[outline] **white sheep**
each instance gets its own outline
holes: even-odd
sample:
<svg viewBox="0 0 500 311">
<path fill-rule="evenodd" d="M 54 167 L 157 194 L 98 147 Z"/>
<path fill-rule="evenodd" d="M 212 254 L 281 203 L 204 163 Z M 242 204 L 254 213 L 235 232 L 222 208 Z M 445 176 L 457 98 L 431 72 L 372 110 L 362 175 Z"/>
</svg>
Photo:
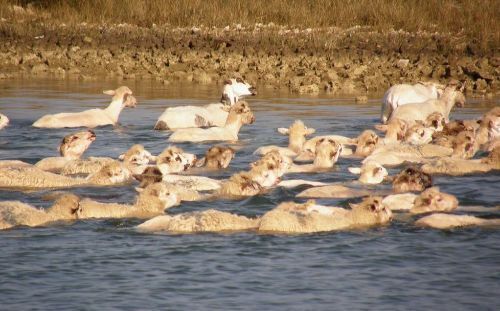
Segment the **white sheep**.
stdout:
<svg viewBox="0 0 500 311">
<path fill-rule="evenodd" d="M 73 178 L 44 171 L 33 166 L 11 166 L 5 167 L 0 170 L 0 188 L 40 189 L 53 188 L 63 188 L 81 186 L 102 186 L 119 184 L 127 182 L 131 180 L 132 176 L 129 170 L 122 164 L 118 162 L 113 162 L 101 168 L 97 173 L 88 176 L 87 178 Z"/>
<path fill-rule="evenodd" d="M 247 103 L 243 101 L 239 101 L 238 103 L 232 106 L 225 124 L 224 127 L 213 127 L 205 129 L 199 128 L 192 128 L 180 129 L 173 132 L 169 138 L 169 142 L 191 142 L 214 141 L 238 141 L 238 134 L 241 127 L 245 124 L 251 124 L 256 120 Z"/>
<path fill-rule="evenodd" d="M 43 170 L 52 172 L 59 173 L 64 166 L 70 162 L 74 160 L 78 160 L 96 138 L 95 132 L 89 130 L 87 131 L 79 132 L 72 134 L 66 135 L 59 146 L 60 157 L 51 157 L 45 158 L 37 162 L 35 166 Z"/>
<path fill-rule="evenodd" d="M 315 201 L 310 201 L 304 204 L 299 204 L 291 202 L 284 202 L 274 209 L 264 214 L 260 219 L 259 232 L 301 233 L 308 233 L 344 230 L 386 224 L 390 222 L 392 218 L 392 211 L 383 205 L 381 197 L 367 197 L 359 204 L 350 204 L 351 209 L 345 209 L 336 207 L 316 206 Z"/>
<path fill-rule="evenodd" d="M 0 130 L 4 128 L 9 124 L 9 120 L 8 117 L 3 114 L 0 113 Z"/>
<path fill-rule="evenodd" d="M 403 105 L 414 103 L 422 103 L 430 99 L 438 99 L 441 94 L 443 93 L 444 87 L 440 84 L 429 82 L 421 82 L 412 85 L 410 84 L 399 84 L 391 86 L 385 93 L 382 100 L 381 121 L 384 125 L 389 120 L 394 110 Z"/>
<path fill-rule="evenodd" d="M 91 128 L 108 125 L 116 125 L 120 114 L 123 108 L 128 107 L 135 107 L 137 102 L 130 89 L 124 85 L 114 90 L 107 90 L 102 93 L 113 96 L 111 102 L 107 108 L 103 109 L 92 109 L 81 112 L 73 113 L 60 113 L 52 115 L 45 115 L 35 122 L 33 124 L 34 127 L 43 128 L 86 127 Z"/>
<path fill-rule="evenodd" d="M 210 210 L 179 214 L 174 216 L 166 215 L 158 216 L 141 224 L 136 227 L 139 232 L 159 232 L 182 233 L 222 232 L 256 230 L 259 224 L 259 219 L 254 219 L 225 212 L 210 209 Z"/>
<path fill-rule="evenodd" d="M 56 200 L 52 207 L 45 210 L 38 209 L 32 206 L 16 201 L 12 201 L 0 202 L 0 229 L 5 229 L 21 225 L 34 227 L 45 225 L 58 221 L 63 221 L 94 218 L 148 218 L 163 214 L 165 209 L 169 208 L 178 204 L 179 199 L 176 193 L 171 191 L 166 185 L 159 183 L 150 185 L 141 191 L 133 205 L 110 203 L 103 203 L 88 199 L 82 199 L 72 194 L 65 194 Z"/>
<path fill-rule="evenodd" d="M 311 135 L 316 132 L 314 128 L 308 128 L 301 120 L 297 120 L 288 128 L 278 128 L 278 132 L 284 135 L 289 135 L 289 144 L 287 148 L 276 146 L 264 146 L 257 149 L 253 154 L 259 155 L 263 155 L 273 150 L 277 150 L 284 155 L 291 157 L 297 156 L 302 150 L 303 146 L 306 141 L 305 137 Z"/>
<path fill-rule="evenodd" d="M 462 91 L 463 89 L 457 91 L 457 85 L 454 83 L 450 83 L 444 90 L 439 99 L 430 99 L 424 102 L 418 103 L 409 103 L 398 107 L 393 111 L 389 120 L 394 119 L 399 119 L 407 122 L 409 126 L 413 125 L 418 120 L 425 122 L 430 115 L 436 112 L 441 113 L 447 122 L 449 119 L 449 115 L 453 106 L 458 102 L 461 106 L 465 101 Z"/>
<path fill-rule="evenodd" d="M 203 127 L 217 126 L 222 128 L 225 124 L 229 113 L 230 108 L 240 100 L 243 96 L 256 95 L 255 88 L 243 80 L 239 78 L 237 79 L 231 79 L 224 82 L 223 92 L 221 101 L 226 101 L 228 104 L 220 103 L 211 104 L 204 106 L 187 106 L 171 107 L 166 109 L 159 118 L 155 125 L 154 129 L 159 130 L 172 130 L 184 128 Z"/>
<path fill-rule="evenodd" d="M 450 229 L 458 227 L 468 227 L 472 226 L 491 227 L 496 227 L 500 226 L 500 219 L 485 219 L 473 216 L 467 215 L 453 215 L 440 213 L 436 213 L 421 218 L 415 222 L 415 225 L 424 227 L 428 227 L 438 229 Z"/>
</svg>

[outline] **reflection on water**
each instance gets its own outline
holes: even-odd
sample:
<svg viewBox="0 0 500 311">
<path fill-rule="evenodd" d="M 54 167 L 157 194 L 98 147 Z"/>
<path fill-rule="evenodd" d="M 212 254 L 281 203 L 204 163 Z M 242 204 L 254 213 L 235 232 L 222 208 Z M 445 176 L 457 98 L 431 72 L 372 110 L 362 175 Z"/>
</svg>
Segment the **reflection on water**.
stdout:
<svg viewBox="0 0 500 311">
<path fill-rule="evenodd" d="M 478 308 L 489 309 L 498 304 L 500 251 L 498 230 L 463 229 L 446 232 L 415 228 L 411 218 L 393 222 L 390 226 L 369 230 L 296 236 L 275 236 L 250 234 L 152 235 L 137 234 L 131 229 L 139 220 L 90 220 L 44 228 L 21 228 L 0 232 L 0 305 L 7 310 L 34 308 L 47 309 L 246 309 L 401 309 L 406 308 L 425 309 L 440 304 L 448 309 Z M 97 81 L 0 81 L 0 111 L 11 119 L 11 125 L 0 133 L 0 159 L 17 159 L 33 163 L 44 157 L 57 155 L 57 147 L 62 137 L 72 131 L 67 129 L 34 129 L 30 124 L 44 114 L 65 111 L 78 111 L 107 105 L 108 99 L 101 91 L 125 84 L 131 88 L 139 101 L 138 108 L 124 110 L 120 118 L 121 126 L 96 128 L 97 139 L 87 152 L 87 156 L 117 156 L 134 143 L 141 143 L 156 155 L 167 146 L 168 133 L 153 131 L 151 127 L 166 106 L 210 103 L 220 98 L 219 86 L 210 85 L 165 85 L 148 81 Z M 316 130 L 318 135 L 332 133 L 353 136 L 377 123 L 380 107 L 378 99 L 362 105 L 354 103 L 353 97 L 303 97 L 260 87 L 258 97 L 248 98 L 258 120 L 241 130 L 236 158 L 228 169 L 212 174 L 216 178 L 225 178 L 242 169 L 257 158 L 251 154 L 258 146 L 271 144 L 287 146 L 287 138 L 277 133 L 276 127 L 286 127 L 297 117 Z M 463 205 L 482 205 L 491 207 L 499 204 L 498 188 L 500 176 L 497 172 L 478 176 L 436 178 L 436 183 L 445 191 L 455 194 Z M 191 202 L 171 211 L 175 213 L 212 208 L 253 216 L 261 214 L 285 200 L 292 200 L 301 189 L 291 190 L 277 189 L 264 195 L 239 201 Z M 73 191 L 79 195 L 109 202 L 131 202 L 136 194 L 131 185 L 112 188 L 80 188 Z M 341 159 L 334 170 L 321 174 L 297 174 L 290 177 L 329 182 L 353 180 L 346 167 L 359 164 L 354 160 Z M 45 191 L 26 193 L 0 191 L 0 200 L 20 200 L 39 206 L 48 206 L 50 202 L 42 201 Z M 476 117 L 499 102 L 471 100 L 466 107 L 452 113 L 455 118 Z M 202 155 L 209 144 L 180 144 L 188 151 Z M 321 203 L 346 205 L 346 200 L 321 200 Z M 493 211 L 482 216 L 495 216 Z"/>
</svg>

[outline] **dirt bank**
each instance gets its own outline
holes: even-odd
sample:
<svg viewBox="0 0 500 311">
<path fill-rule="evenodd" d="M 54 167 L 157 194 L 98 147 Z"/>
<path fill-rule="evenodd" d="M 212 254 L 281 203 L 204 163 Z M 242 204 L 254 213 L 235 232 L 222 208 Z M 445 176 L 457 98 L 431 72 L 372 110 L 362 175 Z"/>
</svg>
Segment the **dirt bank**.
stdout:
<svg viewBox="0 0 500 311">
<path fill-rule="evenodd" d="M 95 79 L 99 77 L 133 79 L 157 79 L 168 83 L 174 80 L 185 80 L 197 83 L 208 83 L 234 76 L 241 76 L 257 84 L 265 84 L 301 93 L 316 93 L 321 92 L 346 93 L 381 92 L 393 84 L 423 80 L 435 80 L 445 82 L 452 78 L 467 81 L 467 91 L 488 96 L 497 96 L 499 91 L 499 70 L 500 58 L 495 53 L 475 50 L 473 43 L 465 42 L 463 37 L 440 33 L 392 31 L 381 33 L 366 27 L 307 29 L 289 29 L 280 26 L 256 24 L 246 28 L 239 25 L 223 28 L 194 27 L 190 28 L 176 28 L 165 26 L 144 28 L 125 24 L 117 25 L 92 25 L 83 23 L 72 27 L 39 23 L 22 24 L 22 20 L 11 20 L 1 19 L 0 24 L 0 78 L 18 77 L 47 76 L 64 79 Z"/>
</svg>

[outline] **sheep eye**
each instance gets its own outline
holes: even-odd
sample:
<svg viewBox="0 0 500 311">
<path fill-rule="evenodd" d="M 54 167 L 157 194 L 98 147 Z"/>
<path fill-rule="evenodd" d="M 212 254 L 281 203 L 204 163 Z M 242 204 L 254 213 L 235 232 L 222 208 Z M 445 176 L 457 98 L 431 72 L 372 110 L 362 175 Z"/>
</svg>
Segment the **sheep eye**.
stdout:
<svg viewBox="0 0 500 311">
<path fill-rule="evenodd" d="M 180 156 L 176 156 L 175 160 L 180 162 L 181 160 Z"/>
<path fill-rule="evenodd" d="M 373 204 L 371 204 L 370 207 L 371 211 L 376 211 L 376 206 Z"/>
</svg>

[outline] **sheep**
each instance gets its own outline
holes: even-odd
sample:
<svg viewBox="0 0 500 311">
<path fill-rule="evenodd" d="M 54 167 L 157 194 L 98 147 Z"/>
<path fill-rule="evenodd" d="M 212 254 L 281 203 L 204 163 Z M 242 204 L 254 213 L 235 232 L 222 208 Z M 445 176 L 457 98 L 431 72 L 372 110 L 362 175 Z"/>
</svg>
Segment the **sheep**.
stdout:
<svg viewBox="0 0 500 311">
<path fill-rule="evenodd" d="M 452 155 L 454 151 L 452 148 L 445 147 L 437 145 L 429 144 L 418 145 L 402 144 L 392 143 L 394 144 L 381 145 L 372 152 L 372 154 L 365 158 L 361 163 L 374 162 L 384 166 L 398 166 L 405 162 L 418 163 L 426 162 L 426 158 L 439 157 L 443 157 Z"/>
<path fill-rule="evenodd" d="M 116 125 L 120 114 L 123 108 L 128 107 L 134 108 L 137 102 L 130 89 L 124 85 L 114 90 L 107 90 L 102 93 L 113 96 L 111 102 L 107 108 L 103 109 L 92 109 L 76 113 L 60 113 L 53 115 L 45 115 L 33 123 L 32 126 L 39 128 L 49 128 L 82 127 L 94 128 L 95 127 L 109 125 Z"/>
<path fill-rule="evenodd" d="M 449 212 L 458 208 L 458 199 L 453 195 L 441 192 L 438 187 L 430 187 L 419 194 L 409 193 L 404 193 L 394 194 L 384 197 L 383 203 L 393 211 L 406 211 L 414 215 L 418 214 L 436 212 Z"/>
<path fill-rule="evenodd" d="M 282 175 L 279 167 L 271 164 L 268 165 L 264 164 L 253 166 L 248 172 L 243 171 L 233 175 L 226 181 L 222 184 L 216 195 L 224 197 L 230 197 L 253 196 L 258 194 L 273 186 L 278 184 Z"/>
<path fill-rule="evenodd" d="M 280 147 L 276 146 L 264 146 L 257 149 L 254 153 L 258 155 L 263 155 L 267 153 L 272 150 L 277 150 L 281 153 L 287 156 L 292 157 L 297 156 L 302 150 L 303 146 L 306 141 L 305 137 L 311 135 L 316 132 L 314 128 L 308 128 L 301 120 L 297 120 L 288 128 L 278 128 L 278 132 L 284 135 L 289 135 L 289 144 L 287 148 Z"/>
<path fill-rule="evenodd" d="M 120 163 L 119 161 L 108 157 L 87 157 L 89 158 L 70 161 L 63 166 L 60 172 L 63 175 L 78 175 L 85 174 L 87 175 L 96 173 L 105 166 L 115 162 Z M 140 174 L 147 166 L 150 161 L 156 161 L 156 157 L 152 156 L 150 152 L 145 149 L 143 145 L 136 144 L 131 147 L 123 154 L 118 157 L 132 174 Z"/>
<path fill-rule="evenodd" d="M 80 219 L 99 218 L 148 218 L 163 214 L 165 209 L 169 208 L 178 204 L 179 200 L 175 192 L 170 192 L 166 185 L 158 183 L 149 186 L 141 191 L 138 196 L 134 205 L 130 205 L 111 203 L 102 203 L 89 199 L 82 199 L 75 195 L 71 194 L 65 194 L 56 200 L 52 207 L 45 211 L 17 201 L 0 202 L 0 229 L 5 229 L 21 225 L 33 227 L 46 225 L 58 221 L 72 221 Z"/>
<path fill-rule="evenodd" d="M 145 188 L 151 184 L 158 183 L 163 181 L 163 175 L 159 168 L 155 166 L 150 166 L 144 170 L 141 174 L 133 175 L 140 183 L 139 187 L 135 190 L 142 191 L 141 189 Z M 170 191 L 176 193 L 180 201 L 198 201 L 204 199 L 204 197 L 198 193 L 198 191 L 194 189 L 190 189 L 181 183 L 163 183 Z"/>
<path fill-rule="evenodd" d="M 296 197 L 301 198 L 348 198 L 359 197 L 369 195 L 375 195 L 380 193 L 380 191 L 350 187 L 340 184 L 331 184 L 329 185 L 314 187 L 307 189 L 299 193 Z M 397 175 L 395 177 L 391 177 L 392 181 L 392 185 L 394 192 L 399 193 L 413 191 L 422 191 L 432 186 L 432 177 L 429 175 L 416 168 L 411 167 L 403 170 Z M 369 162 L 366 166 L 361 169 L 353 168 L 349 168 L 349 171 L 356 174 L 361 173 L 368 177 L 362 182 L 365 184 L 374 184 L 382 182 L 387 176 L 387 171 L 378 164 Z"/>
<path fill-rule="evenodd" d="M 8 117 L 3 114 L 0 113 L 0 130 L 1 130 L 6 127 L 9 123 L 9 121 Z"/>
<path fill-rule="evenodd" d="M 36 163 L 35 166 L 43 170 L 58 173 L 65 165 L 73 160 L 79 159 L 83 153 L 87 150 L 91 143 L 96 140 L 96 134 L 92 131 L 89 130 L 67 135 L 63 138 L 61 143 L 59 147 L 60 157 L 51 157 L 45 158 Z"/>
<path fill-rule="evenodd" d="M 500 219 L 485 219 L 473 216 L 467 215 L 454 215 L 439 213 L 435 213 L 418 219 L 415 223 L 416 226 L 427 227 L 444 230 L 458 227 L 477 226 L 485 227 L 492 226 L 496 227 L 500 225 Z"/>
<path fill-rule="evenodd" d="M 471 160 L 450 157 L 446 158 L 443 158 L 428 162 L 421 167 L 422 171 L 428 174 L 440 174 L 457 176 L 469 174 L 484 173 L 494 170 L 500 170 L 500 145 L 491 151 L 487 157 Z"/>
<path fill-rule="evenodd" d="M 203 167 L 209 169 L 220 169 L 227 168 L 232 160 L 235 156 L 235 151 L 232 147 L 218 146 L 213 146 L 206 151 L 205 156 L 200 159 L 196 161 L 195 166 L 198 167 Z"/>
<path fill-rule="evenodd" d="M 423 191 L 420 195 L 415 198 L 414 204 L 410 210 L 410 214 L 418 214 L 434 212 L 449 212 L 455 210 L 458 206 L 458 202 L 457 198 L 453 195 L 441 192 L 438 187 L 432 187 Z"/>
<path fill-rule="evenodd" d="M 205 106 L 184 106 L 167 108 L 159 118 L 154 127 L 155 130 L 174 130 L 183 128 L 204 127 L 208 127 L 212 126 L 223 127 L 226 123 L 230 108 L 240 100 L 244 96 L 256 94 L 255 88 L 240 78 L 225 80 L 221 101 L 227 100 L 228 106 L 222 103 L 212 104 Z"/>
<path fill-rule="evenodd" d="M 156 158 L 156 162 L 157 166 L 164 175 L 174 173 L 178 173 L 186 170 L 192 167 L 196 164 L 196 156 L 193 154 L 187 153 L 182 149 L 176 146 L 167 146 Z"/>
<path fill-rule="evenodd" d="M 164 210 L 179 204 L 180 200 L 175 192 L 171 192 L 169 188 L 162 183 L 155 183 L 142 190 L 137 197 L 135 205 L 128 205 L 112 203 L 101 203 L 88 199 L 84 199 L 80 201 L 76 214 L 78 219 L 99 218 L 138 218 L 142 219 L 146 218 L 150 218 L 164 213 Z"/>
<path fill-rule="evenodd" d="M 174 216 L 168 215 L 162 215 L 151 219 L 137 226 L 136 229 L 140 232 L 148 233 L 153 232 L 188 233 L 217 232 L 243 231 L 256 230 L 259 224 L 259 219 L 250 218 L 216 210 L 210 209 L 211 210 L 193 212 L 180 214 Z"/>
<path fill-rule="evenodd" d="M 399 84 L 391 86 L 385 93 L 383 97 L 381 113 L 381 122 L 385 125 L 390 118 L 394 110 L 401 106 L 412 103 L 422 103 L 430 99 L 438 99 L 443 93 L 443 87 L 441 84 L 429 82 L 421 82 L 412 85 L 408 84 Z"/>
<path fill-rule="evenodd" d="M 420 169 L 415 167 L 408 167 L 399 172 L 393 179 L 392 185 L 394 192 L 399 193 L 409 192 L 414 191 L 422 191 L 432 186 L 432 176 L 424 172 Z"/>
<path fill-rule="evenodd" d="M 72 221 L 76 220 L 76 214 L 75 214 L 79 207 L 79 198 L 72 194 L 67 194 L 58 198 L 51 207 L 46 210 L 40 209 L 18 201 L 6 201 L 0 202 L 0 230 L 7 229 L 18 226 L 27 226 L 31 227 L 42 226 L 59 221 Z"/>
<path fill-rule="evenodd" d="M 359 157 L 364 157 L 371 153 L 377 144 L 378 142 L 378 136 L 373 131 L 369 130 L 364 130 L 358 137 L 354 139 L 342 136 L 337 135 L 333 135 L 317 136 L 309 140 L 304 143 L 302 152 L 293 160 L 298 161 L 313 161 L 315 154 L 315 150 L 317 142 L 322 139 L 332 139 L 337 142 L 343 145 L 342 152 L 339 156 L 344 157 L 352 156 Z M 355 146 L 354 151 L 347 146 Z"/>
<path fill-rule="evenodd" d="M 231 107 L 226 123 L 224 127 L 214 127 L 205 129 L 197 128 L 180 129 L 173 132 L 169 138 L 169 142 L 191 142 L 214 141 L 238 141 L 238 134 L 242 125 L 247 124 L 251 124 L 256 120 L 247 103 L 243 101 L 240 101 Z"/>
<path fill-rule="evenodd" d="M 314 208 L 315 202 L 311 201 L 304 204 L 298 204 L 291 202 L 284 202 L 274 209 L 264 214 L 260 219 L 258 232 L 301 233 L 308 233 L 343 230 L 353 229 L 363 227 L 387 224 L 392 220 L 392 212 L 387 207 L 383 205 L 381 197 L 367 197 L 359 204 L 350 204 L 351 210 L 333 207 L 330 208 L 321 206 Z"/>
<path fill-rule="evenodd" d="M 408 129 L 405 135 L 404 142 L 405 142 L 411 145 L 421 145 L 431 143 L 432 139 L 432 136 L 434 132 L 434 128 L 427 127 L 422 123 L 418 122 Z"/>
<path fill-rule="evenodd" d="M 299 165 L 292 165 L 287 171 L 287 173 L 317 172 L 318 171 L 332 168 L 337 161 L 342 151 L 342 145 L 332 139 L 328 139 L 322 138 L 317 143 L 315 150 L 316 154 L 313 164 Z"/>
<path fill-rule="evenodd" d="M 491 142 L 495 141 L 495 140 L 500 138 L 500 107 L 495 107 L 483 115 L 482 119 L 476 122 L 480 125 L 477 129 L 477 133 L 476 138 L 479 145 L 487 145 Z"/>
<path fill-rule="evenodd" d="M 351 198 L 367 196 L 373 194 L 373 191 L 365 189 L 361 189 L 348 187 L 340 184 L 336 184 L 332 185 L 329 185 L 313 187 L 305 190 L 296 195 L 297 198 Z"/>
<path fill-rule="evenodd" d="M 388 123 L 383 125 L 379 124 L 375 125 L 375 128 L 380 131 L 385 133 L 383 141 L 386 144 L 394 143 L 399 142 L 404 140 L 406 133 L 408 129 L 408 124 L 406 121 L 395 118 L 392 118 Z"/>
<path fill-rule="evenodd" d="M 350 167 L 349 166 L 348 171 L 354 174 L 360 175 L 358 181 L 364 184 L 378 184 L 382 182 L 388 175 L 387 170 L 383 166 L 378 163 L 369 161 L 363 164 L 362 168 Z"/>
<path fill-rule="evenodd" d="M 398 107 L 393 111 L 389 120 L 394 118 L 406 121 L 411 126 L 417 120 L 425 121 L 429 115 L 435 112 L 441 113 L 447 122 L 451 110 L 456 102 L 460 103 L 464 102 L 462 93 L 463 87 L 460 91 L 456 90 L 457 85 L 453 83 L 450 83 L 443 92 L 442 96 L 438 99 L 430 99 L 421 103 L 409 103 Z"/>
<path fill-rule="evenodd" d="M 132 176 L 129 170 L 122 164 L 118 162 L 113 162 L 106 165 L 94 174 L 90 175 L 86 178 L 73 178 L 52 173 L 41 170 L 33 166 L 18 166 L 2 168 L 0 171 L 0 188 L 42 189 L 49 188 L 63 188 L 81 186 L 102 186 L 118 184 L 130 181 Z"/>
</svg>

